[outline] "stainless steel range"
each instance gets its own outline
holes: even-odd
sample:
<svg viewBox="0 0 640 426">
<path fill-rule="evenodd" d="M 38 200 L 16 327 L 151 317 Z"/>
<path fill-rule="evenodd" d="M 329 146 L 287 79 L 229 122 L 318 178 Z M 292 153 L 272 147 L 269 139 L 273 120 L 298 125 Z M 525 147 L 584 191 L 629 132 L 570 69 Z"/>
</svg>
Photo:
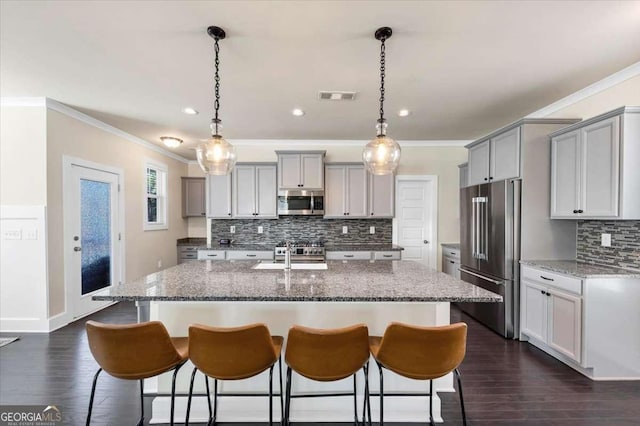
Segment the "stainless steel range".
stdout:
<svg viewBox="0 0 640 426">
<path fill-rule="evenodd" d="M 291 255 L 291 262 L 325 262 L 325 254 L 324 243 L 321 241 L 290 241 Z M 275 262 L 284 262 L 285 260 L 286 247 L 287 243 L 286 241 L 282 241 L 277 244 L 275 250 Z"/>
</svg>

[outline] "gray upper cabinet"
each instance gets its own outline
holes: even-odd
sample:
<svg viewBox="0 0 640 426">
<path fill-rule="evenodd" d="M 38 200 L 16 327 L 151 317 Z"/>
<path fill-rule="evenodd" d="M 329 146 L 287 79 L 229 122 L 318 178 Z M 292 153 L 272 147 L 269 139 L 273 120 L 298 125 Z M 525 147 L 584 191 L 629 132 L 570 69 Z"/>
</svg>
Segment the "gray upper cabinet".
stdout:
<svg viewBox="0 0 640 426">
<path fill-rule="evenodd" d="M 330 218 L 362 218 L 369 217 L 368 213 L 367 194 L 367 186 L 368 180 L 366 170 L 362 164 L 327 164 L 325 167 L 326 185 L 325 192 L 325 217 Z"/>
<path fill-rule="evenodd" d="M 640 167 L 638 167 L 640 156 L 640 107 L 624 107 L 566 128 L 552 134 L 551 139 L 552 152 L 551 161 L 551 217 L 557 219 L 640 219 Z"/>
<path fill-rule="evenodd" d="M 488 139 L 474 143 L 468 146 L 468 185 L 474 185 L 496 181 L 520 177 L 520 127 L 516 127 Z"/>
<path fill-rule="evenodd" d="M 244 164 L 236 166 L 233 172 L 233 195 L 232 212 L 234 218 L 247 218 L 251 219 L 260 218 L 277 218 L 276 199 L 277 195 L 276 178 L 276 165 L 266 164 Z"/>
<path fill-rule="evenodd" d="M 232 207 L 231 203 L 232 197 L 232 185 L 231 174 L 219 176 L 215 175 L 208 175 L 206 178 L 206 212 L 208 218 L 217 219 L 228 219 L 232 218 Z"/>
<path fill-rule="evenodd" d="M 395 197 L 395 174 L 377 176 L 379 175 L 368 174 L 369 200 L 368 204 L 369 208 L 369 217 L 386 217 L 390 218 L 394 217 Z"/>
<path fill-rule="evenodd" d="M 324 189 L 324 161 L 325 151 L 292 152 L 290 151 L 276 151 L 278 158 L 278 189 L 296 189 L 319 190 Z"/>
<path fill-rule="evenodd" d="M 182 177 L 182 217 L 203 217 L 206 215 L 205 202 L 205 178 L 187 177 Z"/>
</svg>

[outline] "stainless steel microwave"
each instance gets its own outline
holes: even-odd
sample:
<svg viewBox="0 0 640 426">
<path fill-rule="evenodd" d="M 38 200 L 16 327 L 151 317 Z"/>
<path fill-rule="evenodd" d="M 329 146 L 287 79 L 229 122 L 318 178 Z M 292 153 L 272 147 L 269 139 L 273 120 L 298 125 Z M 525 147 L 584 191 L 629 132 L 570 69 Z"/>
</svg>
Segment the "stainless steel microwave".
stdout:
<svg viewBox="0 0 640 426">
<path fill-rule="evenodd" d="M 278 215 L 324 215 L 324 191 L 290 190 L 280 190 L 278 193 Z"/>
</svg>

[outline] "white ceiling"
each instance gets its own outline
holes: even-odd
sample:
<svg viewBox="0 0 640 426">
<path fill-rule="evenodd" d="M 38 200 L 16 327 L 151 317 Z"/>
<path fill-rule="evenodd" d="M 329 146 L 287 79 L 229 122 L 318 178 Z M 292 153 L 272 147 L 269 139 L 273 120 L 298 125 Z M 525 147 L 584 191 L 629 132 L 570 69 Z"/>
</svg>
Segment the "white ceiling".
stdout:
<svg viewBox="0 0 640 426">
<path fill-rule="evenodd" d="M 532 2 L 320 1 L 208 1 L 48 2 L 3 0 L 0 4 L 0 92 L 4 97 L 43 96 L 53 98 L 143 139 L 157 143 L 161 135 L 175 135 L 192 144 L 207 136 L 213 101 L 213 41 L 205 32 L 209 25 L 219 25 L 227 31 L 227 39 L 221 41 L 221 114 L 224 136 L 230 139 L 368 139 L 373 136 L 378 112 L 379 44 L 372 34 L 380 26 L 392 26 L 395 35 L 387 42 L 386 109 L 390 135 L 399 140 L 473 139 L 536 110 L 640 60 L 640 1 Z M 350 102 L 318 101 L 318 90 L 357 91 L 357 100 Z M 180 110 L 189 105 L 200 111 L 198 116 L 186 116 Z M 307 115 L 298 119 L 289 113 L 294 106 L 304 109 Z M 402 107 L 413 112 L 405 119 L 395 114 Z M 184 146 L 176 152 L 192 159 L 194 154 Z"/>
</svg>

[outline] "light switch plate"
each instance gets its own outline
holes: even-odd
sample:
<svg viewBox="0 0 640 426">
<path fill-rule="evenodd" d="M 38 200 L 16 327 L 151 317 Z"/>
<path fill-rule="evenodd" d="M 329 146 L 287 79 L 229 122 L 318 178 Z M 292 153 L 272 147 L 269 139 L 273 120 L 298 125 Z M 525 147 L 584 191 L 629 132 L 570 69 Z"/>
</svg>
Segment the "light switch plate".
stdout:
<svg viewBox="0 0 640 426">
<path fill-rule="evenodd" d="M 263 226 L 258 226 L 258 234 L 262 234 L 263 232 Z"/>
<path fill-rule="evenodd" d="M 21 240 L 22 238 L 22 233 L 21 229 L 3 229 L 2 232 L 2 239 L 5 240 Z"/>
<path fill-rule="evenodd" d="M 230 226 L 230 233 L 235 233 L 236 231 L 236 227 L 234 226 Z"/>
<path fill-rule="evenodd" d="M 375 234 L 375 226 L 370 226 L 369 231 L 370 234 Z"/>
<path fill-rule="evenodd" d="M 347 226 L 343 226 L 342 228 L 342 232 L 343 234 L 347 234 L 348 232 L 348 228 Z"/>
<path fill-rule="evenodd" d="M 37 229 L 31 228 L 29 229 L 25 229 L 24 232 L 24 239 L 27 240 L 37 240 Z"/>
<path fill-rule="evenodd" d="M 601 233 L 601 246 L 606 247 L 611 247 L 611 234 L 607 234 L 603 233 L 602 235 Z"/>
</svg>

